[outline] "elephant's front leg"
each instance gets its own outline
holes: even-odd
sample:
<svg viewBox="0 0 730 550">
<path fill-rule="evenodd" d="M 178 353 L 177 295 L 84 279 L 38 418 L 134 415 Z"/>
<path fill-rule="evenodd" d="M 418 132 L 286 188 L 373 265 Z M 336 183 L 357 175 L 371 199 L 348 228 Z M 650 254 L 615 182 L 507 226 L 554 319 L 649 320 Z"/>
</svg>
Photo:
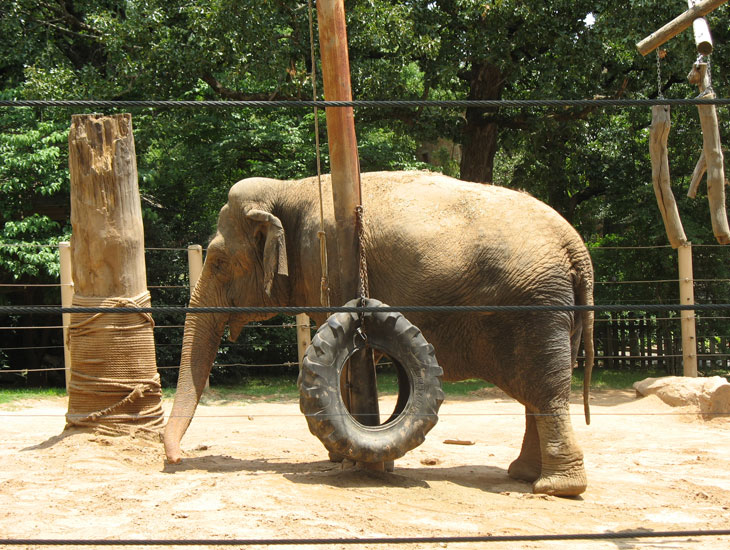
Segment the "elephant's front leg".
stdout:
<svg viewBox="0 0 730 550">
<path fill-rule="evenodd" d="M 519 457 L 510 464 L 508 471 L 508 475 L 514 479 L 533 482 L 539 478 L 542 468 L 542 464 L 540 443 L 535 416 L 526 406 L 525 414 L 526 420 L 526 427 L 521 450 Z"/>
<path fill-rule="evenodd" d="M 533 492 L 561 496 L 574 496 L 583 493 L 588 485 L 583 462 L 583 454 L 576 442 L 571 423 L 568 404 L 539 414 L 534 417 L 540 443 L 541 461 L 541 473 L 533 485 Z"/>
</svg>

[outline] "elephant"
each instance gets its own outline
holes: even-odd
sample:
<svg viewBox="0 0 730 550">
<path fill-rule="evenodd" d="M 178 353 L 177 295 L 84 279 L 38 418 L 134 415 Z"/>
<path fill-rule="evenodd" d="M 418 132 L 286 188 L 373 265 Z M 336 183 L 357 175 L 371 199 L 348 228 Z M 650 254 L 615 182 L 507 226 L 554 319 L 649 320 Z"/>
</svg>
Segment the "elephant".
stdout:
<svg viewBox="0 0 730 550">
<path fill-rule="evenodd" d="M 365 211 L 364 236 L 370 295 L 393 306 L 444 305 L 593 305 L 593 268 L 587 248 L 574 228 L 556 211 L 525 192 L 489 184 L 470 183 L 428 171 L 361 173 L 362 203 Z M 591 308 L 558 310 L 436 313 L 420 312 L 407 315 L 434 347 L 445 380 L 482 379 L 494 384 L 525 407 L 526 426 L 520 453 L 507 470 L 510 477 L 532 483 L 533 492 L 564 496 L 580 495 L 587 485 L 582 452 L 574 436 L 569 413 L 571 378 L 581 340 L 585 350 L 584 404 L 588 423 L 588 390 L 593 359 L 593 313 Z M 293 181 L 249 177 L 234 184 L 218 217 L 217 231 L 208 247 L 203 271 L 190 299 L 190 307 L 243 306 L 320 306 L 321 276 L 320 251 L 320 199 L 317 177 Z M 234 342 L 245 324 L 270 318 L 272 314 L 215 313 L 189 313 L 186 318 L 177 392 L 163 439 L 167 460 L 173 464 L 181 460 L 180 443 L 197 406 L 226 326 Z M 329 258 L 337 257 L 330 176 L 321 179 L 325 228 Z M 340 296 L 337 261 L 330 261 L 331 305 L 343 304 L 354 296 Z M 324 314 L 311 316 L 318 325 L 327 320 Z"/>
</svg>

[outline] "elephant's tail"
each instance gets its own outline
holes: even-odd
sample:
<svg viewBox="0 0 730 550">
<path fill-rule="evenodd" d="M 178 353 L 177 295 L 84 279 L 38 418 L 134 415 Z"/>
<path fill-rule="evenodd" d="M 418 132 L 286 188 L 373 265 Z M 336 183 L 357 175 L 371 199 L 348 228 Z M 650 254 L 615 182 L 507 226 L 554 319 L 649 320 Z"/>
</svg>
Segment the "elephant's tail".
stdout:
<svg viewBox="0 0 730 550">
<path fill-rule="evenodd" d="M 593 335 L 594 311 L 584 311 L 582 316 L 583 326 L 583 337 L 585 354 L 584 367 L 583 395 L 584 407 L 584 412 L 587 426 L 590 424 L 590 412 L 589 399 L 591 378 L 594 361 L 594 346 Z M 591 303 L 585 305 L 593 305 L 591 295 Z"/>
<path fill-rule="evenodd" d="M 591 377 L 594 364 L 594 311 L 583 310 L 575 313 L 580 325 L 584 348 L 584 373 L 583 390 L 584 412 L 587 426 L 590 424 L 590 409 L 589 402 Z M 575 290 L 575 304 L 591 306 L 594 304 L 593 297 L 593 269 L 588 257 L 583 263 L 588 262 L 578 270 L 577 284 Z M 575 343 L 574 353 L 577 357 L 577 349 L 580 343 L 578 339 Z"/>
</svg>

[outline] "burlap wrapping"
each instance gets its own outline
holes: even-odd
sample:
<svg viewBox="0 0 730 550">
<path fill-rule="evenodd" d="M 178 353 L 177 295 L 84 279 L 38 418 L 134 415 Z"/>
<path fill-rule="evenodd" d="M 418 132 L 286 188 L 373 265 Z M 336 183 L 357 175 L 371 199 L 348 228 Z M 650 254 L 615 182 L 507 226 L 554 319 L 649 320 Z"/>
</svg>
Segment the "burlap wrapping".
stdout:
<svg viewBox="0 0 730 550">
<path fill-rule="evenodd" d="M 69 398 L 67 426 L 92 427 L 106 433 L 127 433 L 139 430 L 159 431 L 163 424 L 160 377 L 157 372 L 153 331 L 154 322 L 150 314 L 110 313 L 73 313 L 69 329 L 69 343 L 72 367 L 68 390 Z M 74 296 L 72 305 L 82 307 L 150 307 L 150 294 L 146 292 L 134 298 L 107 298 Z"/>
</svg>

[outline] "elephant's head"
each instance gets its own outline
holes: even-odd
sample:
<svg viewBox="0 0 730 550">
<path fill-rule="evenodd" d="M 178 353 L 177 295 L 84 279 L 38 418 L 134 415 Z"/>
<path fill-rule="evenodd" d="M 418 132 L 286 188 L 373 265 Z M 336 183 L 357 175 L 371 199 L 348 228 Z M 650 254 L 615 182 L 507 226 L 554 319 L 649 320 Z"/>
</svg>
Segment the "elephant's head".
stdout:
<svg viewBox="0 0 730 550">
<path fill-rule="evenodd" d="M 262 192 L 276 183 L 271 180 L 243 180 L 231 189 L 228 202 L 220 212 L 217 232 L 208 247 L 203 271 L 190 300 L 190 307 L 261 306 L 283 305 L 288 298 L 288 283 L 287 278 L 288 272 L 285 235 L 281 220 L 273 213 L 271 203 L 261 200 Z M 273 315 L 254 315 L 213 313 L 208 314 L 188 314 L 186 318 L 178 384 L 173 408 L 164 433 L 165 452 L 169 462 L 178 463 L 181 457 L 180 441 L 189 425 L 207 380 L 225 328 L 229 326 L 230 340 L 235 341 L 246 323 L 267 318 Z"/>
</svg>

